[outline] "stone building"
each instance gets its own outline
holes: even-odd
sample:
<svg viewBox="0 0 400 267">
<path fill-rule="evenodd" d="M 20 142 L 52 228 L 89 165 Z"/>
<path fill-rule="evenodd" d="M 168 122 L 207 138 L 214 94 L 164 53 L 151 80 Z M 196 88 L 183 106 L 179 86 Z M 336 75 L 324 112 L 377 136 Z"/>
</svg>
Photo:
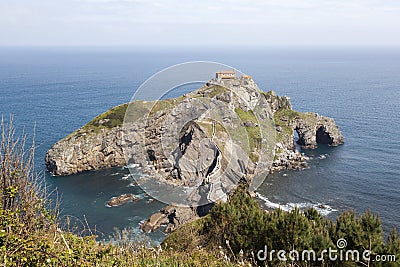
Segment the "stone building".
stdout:
<svg viewBox="0 0 400 267">
<path fill-rule="evenodd" d="M 224 70 L 226 71 L 222 71 L 216 72 L 216 79 L 232 79 L 236 78 L 236 74 L 235 70 Z"/>
</svg>

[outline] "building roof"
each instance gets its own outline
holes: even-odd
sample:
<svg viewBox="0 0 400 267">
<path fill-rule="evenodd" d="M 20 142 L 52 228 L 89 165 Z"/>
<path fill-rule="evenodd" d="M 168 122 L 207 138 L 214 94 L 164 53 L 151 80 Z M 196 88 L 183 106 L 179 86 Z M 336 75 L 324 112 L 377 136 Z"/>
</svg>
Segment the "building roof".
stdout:
<svg viewBox="0 0 400 267">
<path fill-rule="evenodd" d="M 218 71 L 217 74 L 235 74 L 236 73 L 235 70 L 225 70 L 221 71 Z"/>
</svg>

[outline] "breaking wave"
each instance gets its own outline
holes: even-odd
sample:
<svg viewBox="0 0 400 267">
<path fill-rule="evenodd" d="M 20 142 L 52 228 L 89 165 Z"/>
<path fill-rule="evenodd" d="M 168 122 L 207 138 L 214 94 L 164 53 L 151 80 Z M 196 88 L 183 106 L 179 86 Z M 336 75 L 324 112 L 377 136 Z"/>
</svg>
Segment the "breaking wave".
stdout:
<svg viewBox="0 0 400 267">
<path fill-rule="evenodd" d="M 281 204 L 272 202 L 266 197 L 257 192 L 256 195 L 260 200 L 264 201 L 264 203 L 268 208 L 277 209 L 281 209 L 285 211 L 290 211 L 297 207 L 302 210 L 310 208 L 313 208 L 318 211 L 321 215 L 326 216 L 333 212 L 337 211 L 337 210 L 328 205 L 321 203 L 306 203 L 308 202 L 293 203 Z"/>
</svg>

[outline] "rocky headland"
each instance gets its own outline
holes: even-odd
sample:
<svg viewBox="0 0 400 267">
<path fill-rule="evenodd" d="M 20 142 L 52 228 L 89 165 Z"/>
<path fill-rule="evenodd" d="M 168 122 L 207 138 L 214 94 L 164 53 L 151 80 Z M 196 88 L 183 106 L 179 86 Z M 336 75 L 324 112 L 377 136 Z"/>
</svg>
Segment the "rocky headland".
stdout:
<svg viewBox="0 0 400 267">
<path fill-rule="evenodd" d="M 273 91 L 263 92 L 248 75 L 227 79 L 213 79 L 197 90 L 177 98 L 154 101 L 137 101 L 115 107 L 100 115 L 84 126 L 58 142 L 46 153 L 45 162 L 48 170 L 55 175 L 69 175 L 92 170 L 134 164 L 141 166 L 143 172 L 148 173 L 150 178 L 174 185 L 195 186 L 199 188 L 189 196 L 191 203 L 201 203 L 205 197 L 208 203 L 224 200 L 223 196 L 233 188 L 239 180 L 245 179 L 249 183 L 268 173 L 285 169 L 301 169 L 306 167 L 308 158 L 295 150 L 294 135 L 295 130 L 299 138 L 297 142 L 302 148 L 309 149 L 314 148 L 319 144 L 334 146 L 344 143 L 344 139 L 334 120 L 312 112 L 305 113 L 293 111 L 289 97 L 279 96 Z M 150 231 L 163 224 L 168 224 L 169 230 L 174 229 L 183 222 L 189 221 L 199 215 L 194 204 L 192 208 L 178 208 L 170 206 L 153 216 L 141 226 L 143 230 Z"/>
</svg>

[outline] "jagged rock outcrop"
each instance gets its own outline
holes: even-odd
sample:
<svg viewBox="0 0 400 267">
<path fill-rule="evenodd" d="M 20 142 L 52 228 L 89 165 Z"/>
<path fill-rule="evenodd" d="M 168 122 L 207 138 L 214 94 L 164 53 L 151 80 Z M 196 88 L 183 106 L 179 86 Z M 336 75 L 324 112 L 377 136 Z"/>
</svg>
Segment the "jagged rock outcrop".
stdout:
<svg viewBox="0 0 400 267">
<path fill-rule="evenodd" d="M 274 161 L 271 168 L 271 172 L 278 171 L 284 169 L 302 169 L 307 167 L 307 162 L 309 158 L 295 149 L 295 144 L 293 138 L 295 130 L 298 135 L 297 145 L 299 145 L 304 149 L 309 149 L 316 148 L 318 144 L 323 144 L 331 146 L 336 146 L 344 142 L 344 138 L 333 119 L 312 112 L 304 113 L 297 112 L 290 109 L 279 109 L 274 116 L 277 134 L 279 142 L 277 141 Z"/>
<path fill-rule="evenodd" d="M 194 209 L 187 207 L 180 207 L 172 205 L 168 205 L 162 209 L 158 212 L 154 214 L 140 225 L 140 229 L 147 233 L 155 231 L 159 229 L 160 227 L 165 226 L 165 232 L 169 233 L 175 230 L 180 226 L 187 223 L 195 220 L 199 217 Z"/>
<path fill-rule="evenodd" d="M 123 166 L 126 164 L 124 154 L 122 148 L 122 127 L 116 127 L 111 129 L 101 128 L 97 131 L 89 132 L 91 131 L 80 130 L 63 139 L 55 144 L 47 153 L 45 157 L 46 168 L 55 175 L 67 175 L 79 173 L 85 171 L 119 166 Z"/>
<path fill-rule="evenodd" d="M 332 118 L 325 117 L 314 113 L 307 116 L 299 116 L 294 119 L 292 123 L 292 127 L 296 130 L 300 139 L 296 142 L 300 145 L 305 149 L 308 149 L 317 147 L 317 144 L 325 144 L 333 146 L 336 146 L 343 143 L 344 139 L 337 126 L 335 122 Z"/>
</svg>

